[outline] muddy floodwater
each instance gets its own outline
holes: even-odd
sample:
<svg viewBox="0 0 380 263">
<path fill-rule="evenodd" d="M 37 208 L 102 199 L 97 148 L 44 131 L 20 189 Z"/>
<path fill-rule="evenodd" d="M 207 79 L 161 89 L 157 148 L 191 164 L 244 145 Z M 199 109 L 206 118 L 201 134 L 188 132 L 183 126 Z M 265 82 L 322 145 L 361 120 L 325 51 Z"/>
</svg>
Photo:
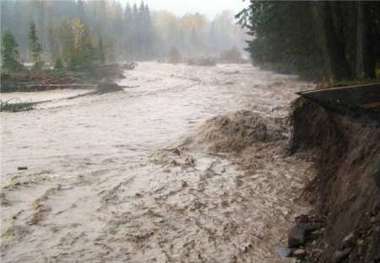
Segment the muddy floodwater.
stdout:
<svg viewBox="0 0 380 263">
<path fill-rule="evenodd" d="M 86 91 L 59 91 L 24 94 L 7 94 L 8 98 L 15 96 L 34 101 L 52 100 L 38 105 L 35 110 L 17 113 L 1 113 L 1 262 L 284 262 L 276 254 L 276 248 L 285 242 L 287 229 L 296 215 L 308 208 L 297 200 L 310 171 L 310 163 L 286 154 L 287 129 L 283 129 L 283 139 L 269 143 L 258 142 L 238 154 L 212 151 L 196 140 L 204 121 L 245 109 L 280 124 L 287 115 L 290 102 L 296 97 L 295 92 L 309 88 L 309 84 L 292 77 L 259 70 L 249 65 L 219 65 L 215 67 L 204 67 L 150 63 L 141 63 L 134 71 L 125 71 L 125 78 L 118 83 L 125 86 L 124 91 L 66 99 Z"/>
</svg>

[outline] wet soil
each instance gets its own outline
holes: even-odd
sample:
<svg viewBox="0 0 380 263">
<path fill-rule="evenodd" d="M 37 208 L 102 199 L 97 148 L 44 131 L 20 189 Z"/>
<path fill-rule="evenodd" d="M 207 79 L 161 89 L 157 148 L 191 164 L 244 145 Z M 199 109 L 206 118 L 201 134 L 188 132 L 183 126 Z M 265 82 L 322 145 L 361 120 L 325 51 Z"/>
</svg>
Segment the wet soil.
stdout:
<svg viewBox="0 0 380 263">
<path fill-rule="evenodd" d="M 304 185 L 313 173 L 310 163 L 294 155 L 289 157 L 286 153 L 288 130 L 285 125 L 289 102 L 296 97 L 295 92 L 309 88 L 309 84 L 288 76 L 263 71 L 248 65 L 220 65 L 213 67 L 143 63 L 135 70 L 125 72 L 125 79 L 118 84 L 130 87 L 123 91 L 91 96 L 80 96 L 75 99 L 59 99 L 38 105 L 37 110 L 17 113 L 1 113 L 1 245 L 2 262 L 274 262 L 287 262 L 276 255 L 276 247 L 285 241 L 287 229 L 296 215 L 304 212 L 308 207 L 298 200 Z M 245 142 L 234 148 L 230 146 L 241 139 Z"/>
<path fill-rule="evenodd" d="M 307 255 L 304 262 L 332 262 L 363 263 L 380 261 L 380 176 L 380 124 L 364 115 L 360 118 L 349 115 L 338 114 L 328 111 L 316 104 L 303 99 L 298 99 L 294 104 L 292 119 L 294 129 L 292 135 L 292 150 L 296 152 L 309 151 L 314 151 L 317 170 L 316 175 L 307 187 L 305 193 L 313 203 L 315 209 L 312 213 L 324 219 L 323 228 L 313 241 L 306 244 Z"/>
</svg>

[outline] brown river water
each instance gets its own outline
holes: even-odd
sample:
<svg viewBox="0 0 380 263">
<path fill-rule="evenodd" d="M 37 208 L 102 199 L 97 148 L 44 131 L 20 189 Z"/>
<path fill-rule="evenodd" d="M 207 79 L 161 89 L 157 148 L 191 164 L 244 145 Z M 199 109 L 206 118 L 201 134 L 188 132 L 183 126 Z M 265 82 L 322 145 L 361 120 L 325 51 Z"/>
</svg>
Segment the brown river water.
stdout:
<svg viewBox="0 0 380 263">
<path fill-rule="evenodd" d="M 263 71 L 249 65 L 219 65 L 215 67 L 205 67 L 151 63 L 141 63 L 135 70 L 125 72 L 125 79 L 119 81 L 120 85 L 127 86 L 124 91 L 66 99 L 87 91 L 67 90 L 24 94 L 20 93 L 6 94 L 5 98 L 34 101 L 51 100 L 28 112 L 1 114 L 1 262 L 288 262 L 276 256 L 276 248 L 285 242 L 287 229 L 295 216 L 307 209 L 298 199 L 305 181 L 309 178 L 311 164 L 299 158 L 285 155 L 286 139 L 270 143 L 256 143 L 239 154 L 209 152 L 203 145 L 181 148 L 175 147 L 189 141 L 195 141 L 201 125 L 210 118 L 241 110 L 248 110 L 270 119 L 282 119 L 287 116 L 290 102 L 296 98 L 295 92 L 309 88 L 311 84 L 300 81 L 294 77 Z M 20 172 L 17 167 L 28 167 Z"/>
</svg>

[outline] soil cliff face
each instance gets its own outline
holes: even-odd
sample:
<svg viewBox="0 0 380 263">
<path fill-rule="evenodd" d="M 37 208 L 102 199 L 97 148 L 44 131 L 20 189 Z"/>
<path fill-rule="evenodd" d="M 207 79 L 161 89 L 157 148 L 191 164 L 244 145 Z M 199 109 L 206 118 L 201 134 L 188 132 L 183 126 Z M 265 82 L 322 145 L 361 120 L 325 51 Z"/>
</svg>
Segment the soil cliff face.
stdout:
<svg viewBox="0 0 380 263">
<path fill-rule="evenodd" d="M 308 255 L 312 255 L 306 262 L 380 262 L 380 132 L 379 123 L 359 119 L 355 119 L 331 113 L 311 102 L 299 98 L 293 105 L 292 121 L 293 129 L 290 147 L 291 152 L 310 150 L 315 152 L 315 161 L 318 174 L 308 186 L 306 192 L 316 209 L 316 213 L 324 219 L 325 226 L 320 237 L 307 245 Z"/>
</svg>

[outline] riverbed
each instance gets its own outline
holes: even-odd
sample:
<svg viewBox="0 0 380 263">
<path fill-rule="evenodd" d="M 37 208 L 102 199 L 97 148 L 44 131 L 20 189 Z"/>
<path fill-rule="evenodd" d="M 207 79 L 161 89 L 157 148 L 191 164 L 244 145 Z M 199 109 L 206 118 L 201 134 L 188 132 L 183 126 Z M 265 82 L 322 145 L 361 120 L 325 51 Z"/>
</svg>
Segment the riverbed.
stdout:
<svg viewBox="0 0 380 263">
<path fill-rule="evenodd" d="M 72 97 L 72 92 L 36 93 L 37 100 L 50 100 L 31 111 L 15 113 L 1 113 L 1 252 L 2 262 L 263 262 L 287 262 L 276 255 L 276 247 L 284 243 L 287 229 L 295 215 L 307 210 L 307 206 L 298 200 L 305 182 L 309 177 L 311 164 L 294 156 L 287 156 L 285 149 L 286 139 L 274 143 L 253 145 L 243 155 L 209 152 L 205 147 L 189 147 L 182 151 L 180 146 L 195 139 L 198 130 L 205 121 L 213 117 L 242 110 L 248 110 L 266 118 L 282 120 L 287 116 L 290 102 L 297 97 L 296 92 L 310 88 L 311 84 L 299 80 L 294 76 L 279 75 L 248 65 L 218 65 L 214 67 L 163 64 L 143 62 L 133 71 L 126 71 L 119 84 L 126 87 L 123 91 L 65 99 L 65 95 Z M 28 94 L 28 99 L 33 100 L 33 95 Z M 250 162 L 242 159 L 246 155 Z"/>
</svg>

